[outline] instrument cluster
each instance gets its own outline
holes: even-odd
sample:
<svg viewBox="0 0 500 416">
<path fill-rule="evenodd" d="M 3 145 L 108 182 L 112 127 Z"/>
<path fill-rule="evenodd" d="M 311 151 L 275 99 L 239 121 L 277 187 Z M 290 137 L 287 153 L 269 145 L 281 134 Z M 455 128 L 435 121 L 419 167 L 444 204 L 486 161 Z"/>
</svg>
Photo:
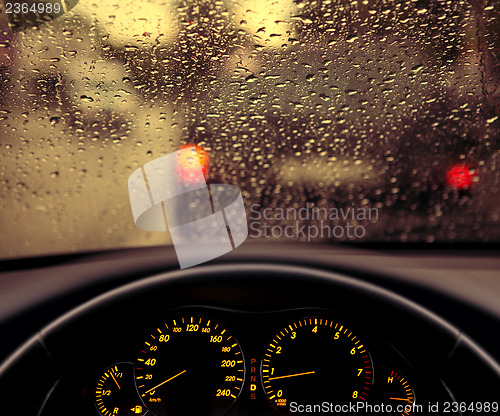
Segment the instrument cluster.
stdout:
<svg viewBox="0 0 500 416">
<path fill-rule="evenodd" d="M 141 335 L 133 341 L 135 354 L 125 361 L 109 362 L 102 368 L 96 367 L 94 382 L 90 387 L 96 415 L 109 416 L 148 415 L 152 416 L 203 415 L 211 416 L 255 414 L 264 415 L 290 415 L 296 413 L 387 413 L 409 415 L 420 411 L 419 404 L 449 397 L 438 378 L 428 374 L 420 374 L 390 342 L 379 335 L 377 329 L 360 320 L 325 309 L 309 308 L 264 312 L 240 311 L 197 306 L 177 308 L 147 323 L 136 333 Z"/>
</svg>

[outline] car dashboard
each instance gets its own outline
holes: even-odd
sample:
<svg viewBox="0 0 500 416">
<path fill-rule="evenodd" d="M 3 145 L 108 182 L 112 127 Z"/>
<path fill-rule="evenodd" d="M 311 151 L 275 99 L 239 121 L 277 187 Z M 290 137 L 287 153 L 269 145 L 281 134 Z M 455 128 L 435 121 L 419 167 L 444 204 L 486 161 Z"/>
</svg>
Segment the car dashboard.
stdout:
<svg viewBox="0 0 500 416">
<path fill-rule="evenodd" d="M 352 273 L 312 265 L 307 253 L 296 247 L 287 254 L 289 261 L 260 253 L 258 261 L 254 252 L 233 260 L 220 261 L 187 270 L 150 273 L 141 278 L 118 283 L 61 314 L 42 328 L 0 366 L 0 384 L 13 411 L 42 416 L 62 414 L 83 415 L 249 415 L 288 415 L 296 413 L 428 414 L 439 413 L 473 414 L 498 411 L 498 388 L 500 384 L 500 370 L 495 358 L 460 328 L 429 309 L 394 291 Z M 19 374 L 25 374 L 23 391 L 18 390 Z"/>
</svg>

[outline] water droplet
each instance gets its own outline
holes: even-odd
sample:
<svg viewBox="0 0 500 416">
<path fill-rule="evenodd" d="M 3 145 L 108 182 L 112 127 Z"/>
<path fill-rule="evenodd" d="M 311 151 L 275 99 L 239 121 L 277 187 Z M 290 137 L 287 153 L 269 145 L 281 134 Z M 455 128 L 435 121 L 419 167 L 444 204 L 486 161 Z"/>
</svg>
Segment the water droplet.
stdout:
<svg viewBox="0 0 500 416">
<path fill-rule="evenodd" d="M 421 64 L 419 64 L 411 68 L 412 71 L 416 73 L 423 69 L 424 66 Z"/>
</svg>

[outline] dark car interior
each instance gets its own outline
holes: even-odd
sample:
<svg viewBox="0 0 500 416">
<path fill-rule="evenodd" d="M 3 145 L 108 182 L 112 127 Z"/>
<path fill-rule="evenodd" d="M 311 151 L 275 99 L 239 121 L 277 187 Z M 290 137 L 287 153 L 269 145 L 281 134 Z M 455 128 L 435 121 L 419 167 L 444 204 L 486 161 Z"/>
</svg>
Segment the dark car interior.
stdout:
<svg viewBox="0 0 500 416">
<path fill-rule="evenodd" d="M 237 401 L 229 406 L 228 415 L 275 414 L 284 410 L 269 398 L 260 376 L 266 347 L 283 327 L 309 317 L 316 317 L 345 325 L 361 339 L 369 353 L 373 375 L 368 396 L 373 406 L 392 403 L 390 397 L 403 394 L 386 383 L 391 373 L 401 375 L 410 385 L 413 405 L 424 404 L 424 413 L 430 414 L 428 405 L 439 403 L 440 413 L 455 403 L 468 403 L 469 409 L 457 409 L 460 415 L 487 411 L 475 406 L 495 406 L 499 387 L 498 338 L 494 334 L 499 322 L 498 302 L 484 302 L 487 293 L 497 289 L 498 256 L 495 251 L 467 251 L 458 259 L 455 251 L 375 249 L 322 245 L 312 248 L 306 244 L 270 245 L 252 244 L 205 265 L 182 271 L 177 270 L 175 255 L 167 248 L 140 249 L 39 259 L 29 264 L 9 263 L 13 270 L 3 273 L 2 282 L 12 282 L 2 293 L 2 312 L 3 356 L 15 350 L 1 367 L 2 392 L 8 397 L 7 408 L 27 414 L 49 415 L 62 414 L 89 415 L 96 411 L 95 394 L 96 384 L 105 369 L 120 363 L 134 363 L 148 331 L 176 316 L 203 316 L 221 323 L 237 339 L 246 361 L 245 376 L 239 386 Z M 190 399 L 188 388 L 174 396 L 180 401 L 170 405 L 169 412 L 217 414 L 215 404 Z M 344 351 L 329 351 L 316 363 L 314 353 L 308 348 L 300 350 L 300 366 L 329 366 L 327 357 Z M 140 406 L 143 412 L 156 403 L 140 397 L 130 397 L 130 410 Z M 306 383 L 296 395 L 306 402 L 314 399 L 316 391 Z M 353 380 L 340 383 L 346 395 L 358 388 Z M 279 373 L 296 371 L 297 365 L 292 359 Z M 134 384 L 133 373 L 124 373 L 121 383 Z M 179 360 L 190 361 L 189 349 L 183 349 Z M 26 304 L 10 301 L 18 298 L 21 291 Z M 159 406 L 153 414 L 171 414 Z M 21 390 L 15 380 L 23 380 Z M 358 411 L 369 413 L 370 407 Z"/>
</svg>

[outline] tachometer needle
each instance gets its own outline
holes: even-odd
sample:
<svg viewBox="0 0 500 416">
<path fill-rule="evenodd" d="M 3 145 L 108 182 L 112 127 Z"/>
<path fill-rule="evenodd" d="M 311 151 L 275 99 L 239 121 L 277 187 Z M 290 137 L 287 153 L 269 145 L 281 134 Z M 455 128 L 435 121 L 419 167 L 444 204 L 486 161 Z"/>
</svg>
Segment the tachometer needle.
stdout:
<svg viewBox="0 0 500 416">
<path fill-rule="evenodd" d="M 153 390 L 165 384 L 170 381 L 186 372 L 188 370 L 185 370 L 172 377 L 154 387 L 146 391 L 142 396 L 143 396 Z"/>
<path fill-rule="evenodd" d="M 294 374 L 282 376 L 274 377 L 268 379 L 269 381 L 279 379 L 292 377 L 304 375 L 310 374 L 314 374 L 316 372 L 314 371 L 309 371 L 311 372 L 307 372 Z"/>
<path fill-rule="evenodd" d="M 395 400 L 406 401 L 410 402 L 410 399 L 404 398 L 398 398 L 390 397 L 391 400 Z"/>
<path fill-rule="evenodd" d="M 121 389 L 121 388 L 113 374 L 112 370 L 111 373 L 110 371 L 111 376 L 119 389 Z"/>
</svg>

